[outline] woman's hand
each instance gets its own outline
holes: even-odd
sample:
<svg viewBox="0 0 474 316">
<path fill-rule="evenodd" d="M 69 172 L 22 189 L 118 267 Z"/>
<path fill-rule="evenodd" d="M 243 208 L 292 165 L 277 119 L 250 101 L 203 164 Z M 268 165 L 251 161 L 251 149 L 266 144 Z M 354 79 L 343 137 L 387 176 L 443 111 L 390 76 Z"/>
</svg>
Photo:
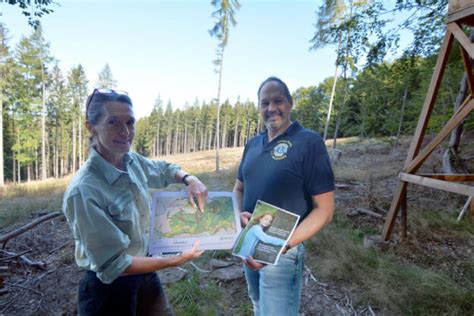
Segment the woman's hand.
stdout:
<svg viewBox="0 0 474 316">
<path fill-rule="evenodd" d="M 186 178 L 188 185 L 188 198 L 190 203 L 194 208 L 198 208 L 201 213 L 204 213 L 204 206 L 208 196 L 208 191 L 205 185 L 195 176 L 190 176 Z M 197 206 L 195 200 L 195 198 L 197 202 Z"/>
<path fill-rule="evenodd" d="M 243 261 L 251 270 L 256 271 L 257 271 L 266 266 L 266 264 L 261 263 L 254 260 L 252 256 L 250 256 L 246 259 L 243 259 Z"/>
<path fill-rule="evenodd" d="M 241 227 L 243 228 L 247 226 L 250 219 L 252 215 L 250 212 L 244 211 L 240 213 L 240 217 Z"/>
<path fill-rule="evenodd" d="M 200 246 L 200 241 L 198 240 L 196 241 L 195 241 L 192 248 L 188 250 L 183 251 L 179 256 L 181 256 L 183 260 L 180 264 L 184 263 L 188 261 L 196 258 L 200 256 L 205 252 L 203 251 L 198 250 L 199 244 Z"/>
</svg>

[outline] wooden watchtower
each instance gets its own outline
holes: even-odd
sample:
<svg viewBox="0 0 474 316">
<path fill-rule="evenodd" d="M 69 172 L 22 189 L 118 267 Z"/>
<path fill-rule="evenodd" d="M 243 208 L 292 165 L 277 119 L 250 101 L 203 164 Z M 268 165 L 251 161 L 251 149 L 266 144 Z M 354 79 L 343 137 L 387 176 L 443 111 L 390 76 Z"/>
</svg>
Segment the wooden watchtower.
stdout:
<svg viewBox="0 0 474 316">
<path fill-rule="evenodd" d="M 400 181 L 394 195 L 385 223 L 381 237 L 386 241 L 390 239 L 397 215 L 401 211 L 401 235 L 406 237 L 407 227 L 407 195 L 408 183 L 416 184 L 469 196 L 470 204 L 470 214 L 474 217 L 474 186 L 457 182 L 474 182 L 474 174 L 415 174 L 434 150 L 474 109 L 474 78 L 471 61 L 474 57 L 474 45 L 462 30 L 463 26 L 474 26 L 474 0 L 465 0 L 453 1 L 449 0 L 447 28 L 428 90 L 415 132 L 407 156 L 403 169 L 399 176 Z M 421 149 L 428 122 L 430 118 L 453 44 L 454 39 L 459 42 L 464 66 L 468 81 L 469 92 L 467 97 L 462 104 L 436 136 L 425 146 Z"/>
</svg>

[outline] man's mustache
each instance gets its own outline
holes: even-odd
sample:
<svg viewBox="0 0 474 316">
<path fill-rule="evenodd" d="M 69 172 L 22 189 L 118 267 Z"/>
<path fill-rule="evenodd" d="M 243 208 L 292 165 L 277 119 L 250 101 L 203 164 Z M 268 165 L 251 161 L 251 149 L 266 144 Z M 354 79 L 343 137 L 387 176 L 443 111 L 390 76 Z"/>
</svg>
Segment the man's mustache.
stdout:
<svg viewBox="0 0 474 316">
<path fill-rule="evenodd" d="M 267 119 L 271 117 L 272 116 L 277 115 L 282 116 L 282 112 L 280 111 L 274 111 L 270 113 L 266 113 L 265 115 L 265 119 Z"/>
</svg>

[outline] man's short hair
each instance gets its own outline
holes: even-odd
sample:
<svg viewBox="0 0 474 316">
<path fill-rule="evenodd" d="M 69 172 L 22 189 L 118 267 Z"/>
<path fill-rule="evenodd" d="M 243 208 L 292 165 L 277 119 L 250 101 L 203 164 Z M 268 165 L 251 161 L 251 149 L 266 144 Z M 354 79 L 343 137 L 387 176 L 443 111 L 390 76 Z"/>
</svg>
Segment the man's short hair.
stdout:
<svg viewBox="0 0 474 316">
<path fill-rule="evenodd" d="M 285 82 L 284 82 L 280 79 L 279 78 L 274 76 L 271 76 L 262 82 L 258 90 L 258 99 L 260 102 L 260 93 L 262 88 L 266 83 L 271 82 L 275 82 L 279 84 L 282 88 L 285 96 L 292 105 L 293 101 L 293 100 L 290 92 L 288 87 Z"/>
</svg>

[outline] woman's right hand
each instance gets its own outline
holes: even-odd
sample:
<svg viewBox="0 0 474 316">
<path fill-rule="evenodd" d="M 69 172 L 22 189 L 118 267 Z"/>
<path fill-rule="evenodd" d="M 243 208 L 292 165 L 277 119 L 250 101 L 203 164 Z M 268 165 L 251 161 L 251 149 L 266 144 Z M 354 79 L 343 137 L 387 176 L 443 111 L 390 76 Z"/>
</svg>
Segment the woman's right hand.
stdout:
<svg viewBox="0 0 474 316">
<path fill-rule="evenodd" d="M 200 241 L 198 240 L 197 239 L 194 243 L 192 248 L 188 250 L 183 251 L 179 256 L 183 259 L 181 263 L 180 264 L 184 263 L 188 261 L 196 258 L 201 256 L 204 252 L 205 251 L 198 250 L 199 244 L 200 246 Z"/>
<path fill-rule="evenodd" d="M 246 227 L 252 215 L 250 212 L 245 211 L 240 213 L 240 218 L 241 226 L 242 228 Z"/>
</svg>

